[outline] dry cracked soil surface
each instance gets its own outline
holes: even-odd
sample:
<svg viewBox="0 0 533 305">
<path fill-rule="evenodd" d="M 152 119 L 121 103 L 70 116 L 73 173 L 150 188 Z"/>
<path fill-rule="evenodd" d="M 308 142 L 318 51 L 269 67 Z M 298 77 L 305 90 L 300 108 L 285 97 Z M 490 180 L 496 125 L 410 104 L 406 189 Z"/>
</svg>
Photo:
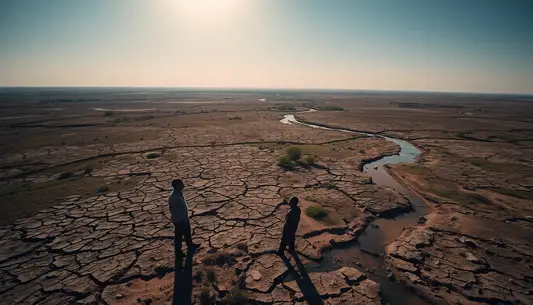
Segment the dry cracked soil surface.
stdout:
<svg viewBox="0 0 533 305">
<path fill-rule="evenodd" d="M 452 122 L 473 119 L 458 114 L 486 108 L 465 100 L 465 108 L 433 106 L 411 109 L 391 102 L 396 96 L 372 97 L 307 96 L 261 104 L 254 102 L 263 96 L 231 96 L 226 103 L 218 96 L 184 97 L 143 104 L 148 114 L 110 114 L 87 109 L 126 107 L 109 101 L 55 106 L 36 104 L 32 110 L 3 106 L 14 113 L 1 123 L 3 139 L 11 141 L 14 133 L 28 136 L 28 143 L 15 143 L 3 149 L 0 157 L 2 209 L 6 210 L 0 230 L 0 304 L 170 304 L 176 284 L 186 286 L 191 283 L 189 295 L 193 304 L 367 304 L 382 304 L 380 284 L 370 278 L 364 269 L 345 266 L 330 272 L 306 272 L 305 263 L 319 261 L 328 249 L 353 242 L 373 219 L 409 211 L 410 201 L 395 192 L 372 183 L 360 168 L 369 160 L 397 153 L 400 147 L 382 139 L 278 123 L 283 113 L 275 108 L 297 103 L 297 110 L 325 107 L 323 111 L 298 114 L 305 120 L 357 130 L 367 130 L 408 139 L 423 150 L 423 156 L 414 164 L 392 166 L 388 170 L 409 189 L 422 195 L 432 207 L 431 213 L 407 228 L 386 249 L 385 261 L 394 279 L 431 304 L 533 304 L 531 167 L 529 127 L 533 131 L 533 122 L 512 112 L 508 117 L 498 116 L 489 127 L 490 109 L 469 130 Z M 200 245 L 183 268 L 176 268 L 171 224 L 167 201 L 172 178 L 184 178 L 194 241 Z M 328 218 L 318 221 L 303 214 L 297 237 L 297 255 L 282 258 L 276 254 L 290 195 L 300 197 L 302 207 L 319 204 L 328 211 Z M 300 163 L 292 171 L 278 167 L 277 160 L 289 145 L 298 145 L 306 155 L 316 156 L 317 164 L 310 166 Z M 326 111 L 331 99 L 345 111 Z M 513 119 L 520 129 L 508 126 Z M 48 114 L 59 107 L 61 114 Z M 443 100 L 427 105 L 442 105 Z"/>
</svg>

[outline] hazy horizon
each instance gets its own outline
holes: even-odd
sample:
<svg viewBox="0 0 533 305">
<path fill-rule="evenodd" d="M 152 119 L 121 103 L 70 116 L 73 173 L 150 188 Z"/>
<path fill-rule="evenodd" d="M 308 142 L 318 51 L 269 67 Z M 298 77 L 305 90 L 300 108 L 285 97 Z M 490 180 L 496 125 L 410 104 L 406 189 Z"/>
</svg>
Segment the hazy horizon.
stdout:
<svg viewBox="0 0 533 305">
<path fill-rule="evenodd" d="M 528 12 L 533 12 L 533 2 L 516 0 L 504 2 L 495 0 L 445 1 L 401 0 L 350 1 L 300 0 L 156 0 L 152 1 L 122 0 L 69 1 L 65 0 L 7 0 L 0 3 L 0 87 L 94 87 L 220 89 L 379 91 L 520 94 L 533 94 L 533 23 Z"/>
</svg>

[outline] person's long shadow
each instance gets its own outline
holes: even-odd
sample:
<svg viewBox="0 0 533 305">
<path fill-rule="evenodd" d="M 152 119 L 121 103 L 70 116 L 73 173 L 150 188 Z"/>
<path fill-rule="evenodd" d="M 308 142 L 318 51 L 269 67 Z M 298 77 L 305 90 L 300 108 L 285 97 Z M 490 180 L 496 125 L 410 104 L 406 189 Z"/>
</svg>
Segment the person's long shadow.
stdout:
<svg viewBox="0 0 533 305">
<path fill-rule="evenodd" d="M 185 262 L 185 266 L 183 266 L 183 255 L 176 255 L 175 260 L 174 292 L 172 304 L 175 305 L 188 305 L 192 304 L 192 263 L 195 249 L 188 248 Z"/>
<path fill-rule="evenodd" d="M 309 305 L 324 305 L 323 301 L 315 286 L 309 277 L 304 265 L 301 261 L 296 253 L 292 254 L 292 255 L 300 272 L 299 273 L 295 270 L 290 261 L 286 256 L 281 256 L 290 273 L 294 275 L 297 284 L 305 299 Z"/>
</svg>

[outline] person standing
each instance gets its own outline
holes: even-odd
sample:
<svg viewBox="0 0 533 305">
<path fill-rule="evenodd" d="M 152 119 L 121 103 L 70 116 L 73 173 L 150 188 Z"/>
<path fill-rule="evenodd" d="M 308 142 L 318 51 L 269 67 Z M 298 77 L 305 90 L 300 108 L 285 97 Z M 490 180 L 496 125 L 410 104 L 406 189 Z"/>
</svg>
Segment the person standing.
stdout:
<svg viewBox="0 0 533 305">
<path fill-rule="evenodd" d="M 195 249 L 199 245 L 193 243 L 191 236 L 191 229 L 188 214 L 188 206 L 183 194 L 183 190 L 185 186 L 181 179 L 174 179 L 171 184 L 173 188 L 173 190 L 169 198 L 169 207 L 171 215 L 171 219 L 174 225 L 175 229 L 174 243 L 176 256 L 184 254 L 181 249 L 183 237 L 184 237 L 188 248 Z"/>
<path fill-rule="evenodd" d="M 285 223 L 283 229 L 282 239 L 280 245 L 280 247 L 277 254 L 283 257 L 285 249 L 288 245 L 290 254 L 295 254 L 295 235 L 298 228 L 299 223 L 301 214 L 301 210 L 298 206 L 299 200 L 297 197 L 292 197 L 290 200 L 290 208 L 289 212 L 286 217 Z"/>
</svg>

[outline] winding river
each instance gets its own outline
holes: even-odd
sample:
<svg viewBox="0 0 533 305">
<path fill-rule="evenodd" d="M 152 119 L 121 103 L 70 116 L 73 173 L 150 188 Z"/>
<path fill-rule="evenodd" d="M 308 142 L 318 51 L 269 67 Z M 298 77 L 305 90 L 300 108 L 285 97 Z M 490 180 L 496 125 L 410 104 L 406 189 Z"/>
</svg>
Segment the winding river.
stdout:
<svg viewBox="0 0 533 305">
<path fill-rule="evenodd" d="M 389 218 L 380 218 L 372 222 L 357 239 L 357 242 L 338 247 L 324 253 L 324 258 L 319 262 L 306 265 L 308 272 L 325 272 L 337 270 L 343 266 L 348 266 L 365 270 L 369 278 L 381 284 L 383 301 L 387 304 L 393 305 L 412 304 L 427 304 L 403 285 L 390 280 L 382 258 L 385 252 L 385 247 L 397 238 L 405 227 L 416 225 L 419 218 L 429 213 L 429 208 L 422 198 L 402 185 L 391 176 L 384 167 L 386 164 L 411 163 L 415 162 L 421 151 L 409 142 L 402 140 L 372 133 L 358 132 L 351 130 L 339 128 L 331 128 L 298 121 L 294 114 L 286 114 L 280 122 L 286 124 L 298 124 L 313 128 L 350 133 L 362 134 L 373 137 L 378 137 L 395 143 L 400 146 L 400 151 L 397 155 L 387 156 L 365 165 L 363 171 L 370 176 L 375 184 L 392 190 L 402 195 L 409 200 L 412 206 L 412 210 Z"/>
</svg>

